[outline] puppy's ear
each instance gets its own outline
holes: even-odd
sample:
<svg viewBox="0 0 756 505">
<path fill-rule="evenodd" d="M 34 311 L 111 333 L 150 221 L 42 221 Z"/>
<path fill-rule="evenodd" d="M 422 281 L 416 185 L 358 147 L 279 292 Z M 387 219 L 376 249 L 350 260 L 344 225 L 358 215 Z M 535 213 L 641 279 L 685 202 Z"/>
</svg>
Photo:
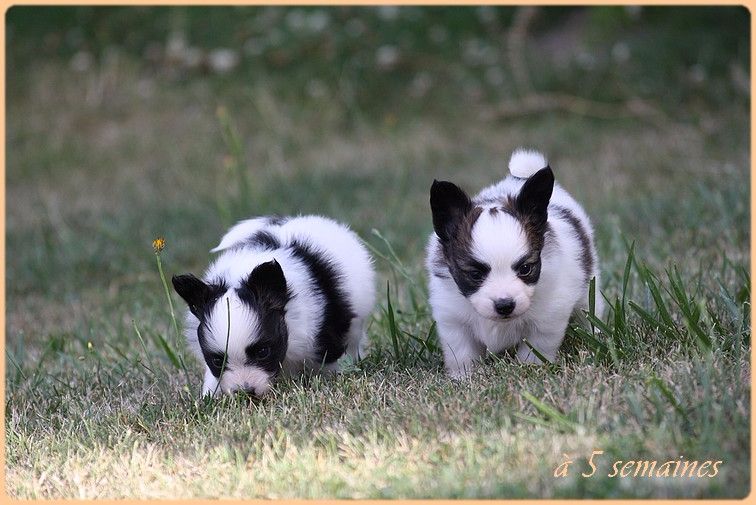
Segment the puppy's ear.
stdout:
<svg viewBox="0 0 756 505">
<path fill-rule="evenodd" d="M 451 237 L 459 222 L 472 208 L 472 202 L 466 193 L 460 188 L 451 182 L 434 180 L 430 192 L 430 202 L 432 213 L 434 230 L 442 242 L 448 241 Z"/>
<path fill-rule="evenodd" d="M 527 179 L 516 199 L 516 209 L 521 215 L 532 222 L 537 225 L 542 225 L 546 223 L 548 216 L 547 208 L 552 194 L 554 182 L 554 176 L 551 168 L 548 166 L 537 172 Z"/>
<path fill-rule="evenodd" d="M 203 308 L 209 301 L 211 293 L 211 287 L 190 273 L 183 275 L 174 275 L 172 278 L 172 283 L 176 291 L 186 302 L 190 311 L 199 318 Z"/>
<path fill-rule="evenodd" d="M 282 269 L 279 263 L 274 259 L 268 262 L 263 263 L 255 267 L 246 280 L 243 281 L 239 293 L 240 298 L 249 297 L 255 301 L 264 305 L 264 307 L 270 310 L 283 310 L 289 299 L 289 294 L 285 277 Z"/>
</svg>

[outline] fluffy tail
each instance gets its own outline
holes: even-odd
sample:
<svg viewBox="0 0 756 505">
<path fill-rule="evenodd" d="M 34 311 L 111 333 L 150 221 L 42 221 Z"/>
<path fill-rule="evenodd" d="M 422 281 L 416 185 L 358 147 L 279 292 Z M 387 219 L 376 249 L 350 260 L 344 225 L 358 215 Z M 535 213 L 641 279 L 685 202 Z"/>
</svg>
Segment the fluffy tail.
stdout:
<svg viewBox="0 0 756 505">
<path fill-rule="evenodd" d="M 538 171 L 548 166 L 548 162 L 545 156 L 538 151 L 519 148 L 513 152 L 509 162 L 509 171 L 514 177 L 523 178 L 529 178 Z"/>
</svg>

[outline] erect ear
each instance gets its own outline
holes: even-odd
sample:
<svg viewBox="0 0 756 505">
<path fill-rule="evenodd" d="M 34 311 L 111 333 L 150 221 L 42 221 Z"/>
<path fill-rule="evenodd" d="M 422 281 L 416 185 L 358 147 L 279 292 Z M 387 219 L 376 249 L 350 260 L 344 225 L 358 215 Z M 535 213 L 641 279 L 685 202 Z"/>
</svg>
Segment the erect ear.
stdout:
<svg viewBox="0 0 756 505">
<path fill-rule="evenodd" d="M 289 298 L 288 290 L 286 280 L 282 269 L 279 263 L 274 259 L 268 262 L 263 263 L 255 267 L 246 280 L 242 282 L 239 295 L 243 298 L 250 296 L 257 302 L 263 304 L 268 310 L 283 310 Z"/>
<path fill-rule="evenodd" d="M 177 293 L 184 299 L 187 304 L 189 309 L 195 316 L 200 317 L 203 308 L 209 300 L 211 290 L 210 286 L 191 274 L 185 274 L 183 275 L 174 275 L 172 278 L 172 283 Z"/>
<path fill-rule="evenodd" d="M 451 182 L 445 181 L 438 181 L 434 179 L 430 192 L 430 202 L 432 213 L 434 230 L 443 243 L 449 240 L 459 222 L 472 208 L 472 202 L 466 193 L 460 188 Z"/>
<path fill-rule="evenodd" d="M 552 194 L 554 182 L 554 176 L 551 168 L 547 166 L 528 178 L 521 189 L 519 194 L 516 199 L 516 206 L 518 213 L 540 225 L 546 223 L 548 216 L 547 208 Z"/>
</svg>

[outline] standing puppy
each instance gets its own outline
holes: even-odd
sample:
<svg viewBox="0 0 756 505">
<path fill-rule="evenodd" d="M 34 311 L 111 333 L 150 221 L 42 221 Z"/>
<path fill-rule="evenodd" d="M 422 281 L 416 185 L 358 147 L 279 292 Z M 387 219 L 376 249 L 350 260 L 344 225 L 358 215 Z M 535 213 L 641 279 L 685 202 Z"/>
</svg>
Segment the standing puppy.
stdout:
<svg viewBox="0 0 756 505">
<path fill-rule="evenodd" d="M 231 228 L 212 252 L 223 252 L 208 268 L 202 280 L 190 274 L 172 277 L 174 288 L 187 303 L 186 336 L 190 347 L 205 364 L 203 394 L 230 393 L 241 390 L 258 397 L 269 391 L 272 381 L 280 372 L 297 373 L 307 368 L 334 370 L 338 359 L 345 353 L 356 358 L 362 353 L 365 340 L 365 320 L 373 308 L 375 297 L 375 276 L 370 255 L 355 233 L 332 220 L 317 216 L 303 216 L 294 218 L 264 217 L 243 221 Z"/>
<path fill-rule="evenodd" d="M 483 190 L 471 200 L 464 191 L 452 183 L 434 181 L 430 194 L 434 231 L 427 248 L 427 264 L 432 311 L 436 322 L 448 373 L 455 378 L 469 375 L 474 362 L 488 350 L 495 353 L 516 345 L 520 361 L 539 363 L 539 359 L 522 340 L 526 340 L 550 361 L 554 361 L 572 313 L 588 307 L 589 280 L 598 276 L 599 269 L 590 221 L 583 209 L 564 189 L 554 183 L 553 173 L 543 155 L 537 152 L 518 150 L 513 153 L 509 165 L 510 175 L 500 182 Z M 601 314 L 601 299 L 596 297 L 596 313 Z"/>
</svg>

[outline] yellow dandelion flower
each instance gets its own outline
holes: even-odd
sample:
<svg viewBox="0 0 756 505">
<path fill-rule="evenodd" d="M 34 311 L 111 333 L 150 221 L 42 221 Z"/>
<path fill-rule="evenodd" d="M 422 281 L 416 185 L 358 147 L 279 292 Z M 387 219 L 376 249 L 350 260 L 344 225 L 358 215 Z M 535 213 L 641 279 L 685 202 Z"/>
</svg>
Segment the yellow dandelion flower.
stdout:
<svg viewBox="0 0 756 505">
<path fill-rule="evenodd" d="M 155 253 L 159 253 L 160 252 L 164 249 L 165 245 L 165 240 L 163 237 L 159 237 L 154 240 L 153 239 L 152 245 L 155 252 Z"/>
</svg>

